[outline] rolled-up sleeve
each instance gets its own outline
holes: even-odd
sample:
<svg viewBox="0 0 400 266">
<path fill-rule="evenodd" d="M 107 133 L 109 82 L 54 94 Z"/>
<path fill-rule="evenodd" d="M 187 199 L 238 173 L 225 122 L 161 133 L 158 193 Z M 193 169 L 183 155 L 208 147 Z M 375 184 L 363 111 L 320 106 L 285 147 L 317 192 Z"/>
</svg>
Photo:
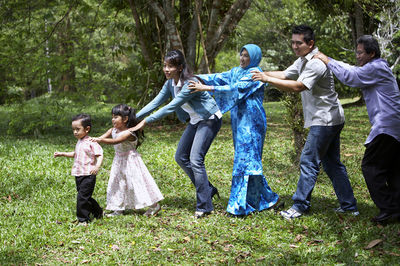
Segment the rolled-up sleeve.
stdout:
<svg viewBox="0 0 400 266">
<path fill-rule="evenodd" d="M 320 79 L 323 76 L 327 69 L 326 65 L 320 60 L 316 59 L 311 59 L 313 60 L 308 61 L 302 72 L 297 80 L 298 81 L 303 83 L 305 87 L 309 88 L 307 89 L 312 89 L 314 86 Z"/>
<path fill-rule="evenodd" d="M 296 80 L 299 76 L 299 69 L 298 64 L 301 64 L 301 61 L 298 61 L 301 59 L 297 59 L 294 63 L 285 70 L 284 69 L 284 74 L 287 79 Z"/>
</svg>

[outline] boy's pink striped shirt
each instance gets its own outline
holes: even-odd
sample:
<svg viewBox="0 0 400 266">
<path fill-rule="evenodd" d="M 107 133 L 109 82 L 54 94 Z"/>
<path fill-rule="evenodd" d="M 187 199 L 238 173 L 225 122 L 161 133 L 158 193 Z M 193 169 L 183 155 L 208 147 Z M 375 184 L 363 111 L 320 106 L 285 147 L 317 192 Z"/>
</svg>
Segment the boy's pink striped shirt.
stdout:
<svg viewBox="0 0 400 266">
<path fill-rule="evenodd" d="M 99 156 L 103 154 L 103 151 L 101 147 L 98 143 L 90 141 L 88 136 L 87 136 L 79 140 L 78 141 L 75 148 L 74 164 L 72 168 L 71 175 L 76 176 L 83 176 L 90 175 L 90 173 L 94 168 L 96 164 L 96 156 Z"/>
</svg>

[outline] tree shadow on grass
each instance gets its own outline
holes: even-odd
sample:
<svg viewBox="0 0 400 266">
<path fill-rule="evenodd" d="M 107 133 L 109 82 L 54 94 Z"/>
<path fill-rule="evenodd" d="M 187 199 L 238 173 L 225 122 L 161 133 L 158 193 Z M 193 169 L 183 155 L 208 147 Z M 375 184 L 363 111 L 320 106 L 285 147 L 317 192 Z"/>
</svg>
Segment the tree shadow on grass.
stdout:
<svg viewBox="0 0 400 266">
<path fill-rule="evenodd" d="M 34 264 L 36 258 L 32 257 L 25 253 L 20 251 L 11 249 L 7 249 L 7 250 L 0 252 L 0 265 L 25 265 Z"/>
<path fill-rule="evenodd" d="M 272 214 L 267 211 L 254 215 L 247 216 L 246 219 L 267 219 L 269 222 L 260 227 L 260 233 L 279 231 L 280 241 L 269 242 L 269 233 L 264 233 L 261 241 L 255 241 L 244 234 L 234 239 L 233 246 L 248 246 L 252 248 L 251 253 L 237 250 L 236 262 L 253 262 L 273 264 L 303 264 L 307 263 L 330 264 L 334 263 L 357 264 L 373 263 L 373 258 L 380 263 L 390 264 L 398 260 L 398 238 L 392 236 L 394 231 L 400 233 L 400 224 L 390 224 L 384 227 L 371 223 L 370 218 L 376 210 L 370 203 L 358 202 L 358 208 L 361 214 L 357 216 L 336 213 L 332 210 L 339 205 L 334 197 L 317 197 L 312 198 L 312 208 L 309 213 L 300 218 L 288 221 L 280 217 L 279 213 Z M 365 247 L 372 241 L 377 239 L 383 239 L 382 245 L 370 250 Z M 281 195 L 289 204 L 284 209 L 290 208 L 292 202 L 289 195 Z M 276 239 L 276 235 L 272 235 L 271 239 Z"/>
<path fill-rule="evenodd" d="M 196 198 L 194 194 L 193 197 L 181 196 L 177 196 L 167 197 L 162 201 L 159 203 L 166 208 L 180 210 L 185 210 L 189 212 L 194 212 L 196 209 Z M 228 199 L 225 197 L 220 196 L 222 197 L 218 200 L 215 196 L 213 200 L 214 209 L 219 212 L 223 210 L 225 210 Z"/>
</svg>

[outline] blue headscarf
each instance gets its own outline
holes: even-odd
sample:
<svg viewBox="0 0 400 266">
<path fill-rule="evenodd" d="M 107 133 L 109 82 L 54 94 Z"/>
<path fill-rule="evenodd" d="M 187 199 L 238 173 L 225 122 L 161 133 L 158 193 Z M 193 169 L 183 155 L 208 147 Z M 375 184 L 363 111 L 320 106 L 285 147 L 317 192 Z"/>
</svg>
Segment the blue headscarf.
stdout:
<svg viewBox="0 0 400 266">
<path fill-rule="evenodd" d="M 262 53 L 260 47 L 254 44 L 246 44 L 241 48 L 240 53 L 245 49 L 246 49 L 250 57 L 250 63 L 245 69 L 239 66 L 234 68 L 229 71 L 221 73 L 204 75 L 199 75 L 206 85 L 218 86 L 218 87 L 213 94 L 218 105 L 222 113 L 224 113 L 230 110 L 236 106 L 241 102 L 264 86 L 262 82 L 252 80 L 252 75 L 251 71 L 254 70 L 262 71 L 260 67 L 258 67 L 262 57 Z"/>
<path fill-rule="evenodd" d="M 253 67 L 257 67 L 259 64 L 262 58 L 262 54 L 261 49 L 260 47 L 254 44 L 247 44 L 242 47 L 240 51 L 240 55 L 242 53 L 243 49 L 246 49 L 250 57 L 250 64 L 244 69 L 247 69 Z"/>
</svg>

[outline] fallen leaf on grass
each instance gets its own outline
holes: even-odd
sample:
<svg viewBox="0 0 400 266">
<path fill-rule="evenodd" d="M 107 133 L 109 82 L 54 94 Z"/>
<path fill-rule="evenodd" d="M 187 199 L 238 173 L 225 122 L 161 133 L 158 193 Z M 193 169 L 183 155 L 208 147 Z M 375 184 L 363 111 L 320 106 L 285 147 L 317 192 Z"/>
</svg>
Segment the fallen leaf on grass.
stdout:
<svg viewBox="0 0 400 266">
<path fill-rule="evenodd" d="M 296 236 L 294 240 L 294 242 L 298 242 L 302 240 L 303 236 L 300 234 Z"/>
<path fill-rule="evenodd" d="M 229 251 L 231 247 L 232 249 L 233 245 L 231 244 L 226 245 L 223 249 L 225 251 Z"/>
<path fill-rule="evenodd" d="M 84 260 L 80 262 L 83 264 L 85 264 L 90 262 L 90 260 Z"/>
<path fill-rule="evenodd" d="M 291 248 L 298 248 L 299 246 L 291 244 L 288 246 Z"/>
<path fill-rule="evenodd" d="M 350 157 L 354 155 L 354 154 L 349 153 L 345 153 L 344 156 L 346 157 Z"/>
<path fill-rule="evenodd" d="M 381 239 L 374 239 L 376 240 L 372 240 L 365 248 L 366 249 L 370 249 L 374 247 L 384 241 Z"/>
<path fill-rule="evenodd" d="M 308 246 L 313 245 L 320 244 L 318 243 L 323 243 L 324 241 L 320 239 L 314 239 L 306 244 L 308 244 Z"/>
</svg>

